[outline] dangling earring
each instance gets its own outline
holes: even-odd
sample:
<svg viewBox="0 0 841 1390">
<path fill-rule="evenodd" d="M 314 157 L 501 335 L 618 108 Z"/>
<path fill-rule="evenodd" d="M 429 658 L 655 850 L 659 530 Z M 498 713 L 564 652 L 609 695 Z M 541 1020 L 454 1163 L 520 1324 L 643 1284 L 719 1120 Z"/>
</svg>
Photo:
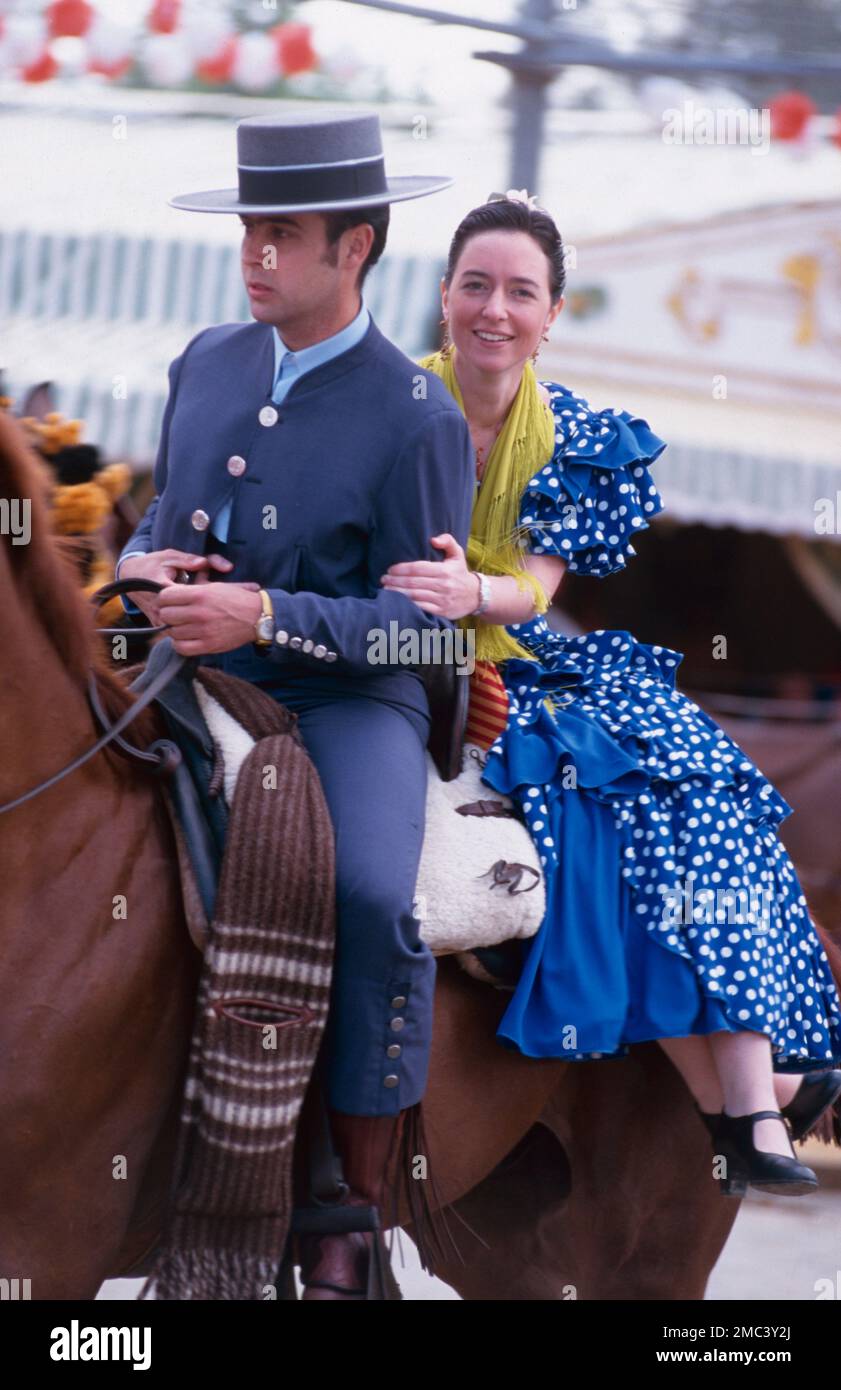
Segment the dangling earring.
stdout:
<svg viewBox="0 0 841 1390">
<path fill-rule="evenodd" d="M 541 343 L 550 341 L 548 333 L 544 331 L 540 340 L 531 355 L 531 360 L 533 364 L 536 364 L 541 348 Z"/>
<path fill-rule="evenodd" d="M 449 331 L 448 318 L 443 318 L 440 322 L 444 329 L 443 341 L 440 350 L 440 356 L 447 361 L 451 356 L 454 349 L 454 346 L 450 338 Z"/>
</svg>

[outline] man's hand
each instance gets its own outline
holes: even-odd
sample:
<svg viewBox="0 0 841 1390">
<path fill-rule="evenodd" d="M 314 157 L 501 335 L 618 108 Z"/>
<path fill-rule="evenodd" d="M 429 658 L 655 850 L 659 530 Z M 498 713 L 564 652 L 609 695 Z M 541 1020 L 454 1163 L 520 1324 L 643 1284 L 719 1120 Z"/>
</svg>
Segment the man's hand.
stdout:
<svg viewBox="0 0 841 1390">
<path fill-rule="evenodd" d="M 224 574 L 233 568 L 232 562 L 221 555 L 198 556 L 172 548 L 129 557 L 120 567 L 120 579 L 141 578 L 150 579 L 166 585 L 174 585 L 181 570 L 195 575 L 195 583 L 205 584 L 209 581 L 211 569 Z M 162 621 L 159 604 L 160 595 L 139 591 L 129 591 L 129 597 L 148 617 L 152 625 L 160 625 Z"/>
<path fill-rule="evenodd" d="M 161 621 L 169 626 L 175 651 L 184 656 L 199 656 L 232 650 L 254 640 L 256 623 L 263 611 L 257 583 L 202 583 L 195 587 L 176 584 L 167 587 L 157 598 Z"/>
<path fill-rule="evenodd" d="M 472 613 L 478 605 L 480 597 L 476 575 L 467 567 L 464 551 L 452 535 L 446 533 L 430 538 L 433 547 L 444 551 L 445 560 L 438 562 L 422 561 L 395 563 L 380 580 L 382 586 L 404 594 L 425 611 L 453 619 Z"/>
</svg>

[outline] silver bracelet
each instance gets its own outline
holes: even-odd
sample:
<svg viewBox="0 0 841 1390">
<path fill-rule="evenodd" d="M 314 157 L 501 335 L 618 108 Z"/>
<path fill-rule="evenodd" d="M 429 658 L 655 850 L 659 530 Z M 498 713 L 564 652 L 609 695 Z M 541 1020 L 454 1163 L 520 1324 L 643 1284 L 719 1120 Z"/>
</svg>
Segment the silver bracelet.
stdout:
<svg viewBox="0 0 841 1390">
<path fill-rule="evenodd" d="M 480 600 L 478 606 L 472 611 L 471 616 L 476 616 L 480 615 L 486 611 L 490 605 L 491 601 L 491 587 L 489 578 L 485 575 L 475 571 L 479 580 L 480 590 Z"/>
</svg>

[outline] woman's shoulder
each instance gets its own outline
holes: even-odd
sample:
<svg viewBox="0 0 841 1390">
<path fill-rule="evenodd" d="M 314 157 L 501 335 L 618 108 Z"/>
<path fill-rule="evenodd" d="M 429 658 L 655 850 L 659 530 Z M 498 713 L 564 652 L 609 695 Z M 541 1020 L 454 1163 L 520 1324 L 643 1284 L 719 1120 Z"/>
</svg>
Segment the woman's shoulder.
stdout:
<svg viewBox="0 0 841 1390">
<path fill-rule="evenodd" d="M 527 484 L 521 501 L 520 522 L 532 553 L 555 553 L 566 559 L 571 570 L 602 576 L 620 569 L 635 552 L 629 540 L 635 531 L 646 528 L 664 506 L 648 469 L 667 446 L 642 418 L 619 408 L 593 409 L 587 400 L 563 384 L 546 380 L 539 383 L 548 395 L 555 422 L 555 446 L 552 456 Z"/>
<path fill-rule="evenodd" d="M 667 447 L 666 442 L 651 429 L 646 419 L 625 409 L 613 406 L 594 408 L 586 398 L 563 384 L 546 380 L 538 383 L 546 394 L 555 419 L 555 450 L 552 461 L 556 466 L 564 462 L 587 461 L 593 467 L 614 468 L 653 463 Z"/>
<path fill-rule="evenodd" d="M 541 393 L 557 414 L 564 418 L 573 418 L 577 415 L 590 415 L 595 416 L 628 414 L 623 409 L 612 406 L 597 408 L 591 406 L 589 400 L 573 388 L 561 383 L 547 379 L 541 379 L 537 382 Z"/>
</svg>

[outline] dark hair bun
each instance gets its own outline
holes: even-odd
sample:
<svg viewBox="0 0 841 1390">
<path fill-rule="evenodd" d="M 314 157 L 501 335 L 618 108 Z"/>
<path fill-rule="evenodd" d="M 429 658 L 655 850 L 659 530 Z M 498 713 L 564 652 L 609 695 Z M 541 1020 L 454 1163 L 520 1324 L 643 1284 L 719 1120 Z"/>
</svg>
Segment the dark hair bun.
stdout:
<svg viewBox="0 0 841 1390">
<path fill-rule="evenodd" d="M 532 207 L 524 202 L 506 197 L 498 197 L 475 208 L 462 219 L 451 241 L 444 280 L 449 289 L 456 266 L 466 243 L 475 235 L 490 231 L 502 230 L 527 232 L 543 250 L 549 265 L 550 302 L 556 303 L 563 294 L 566 278 L 564 250 L 561 236 L 551 216 L 544 210 Z"/>
</svg>

